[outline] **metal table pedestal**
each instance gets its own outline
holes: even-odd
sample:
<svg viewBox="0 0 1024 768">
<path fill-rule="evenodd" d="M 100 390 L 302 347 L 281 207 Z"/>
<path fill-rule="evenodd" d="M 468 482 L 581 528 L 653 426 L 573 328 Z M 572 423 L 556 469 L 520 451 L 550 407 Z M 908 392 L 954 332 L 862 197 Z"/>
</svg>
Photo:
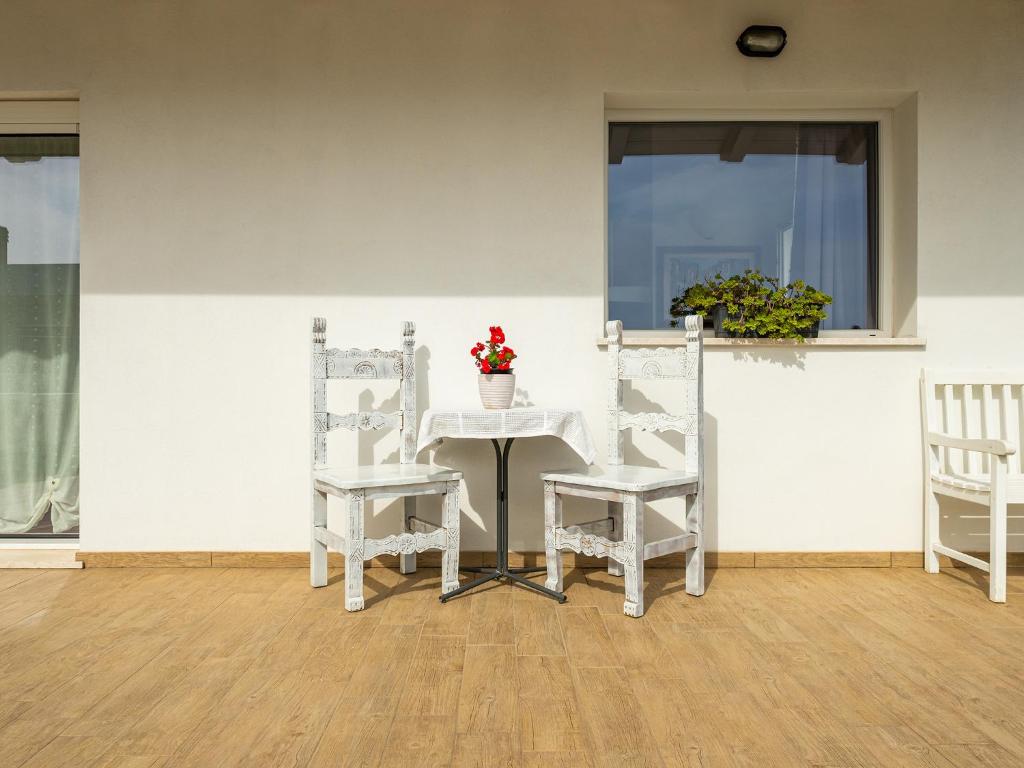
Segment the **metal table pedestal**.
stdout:
<svg viewBox="0 0 1024 768">
<path fill-rule="evenodd" d="M 514 438 L 507 438 L 502 448 L 497 439 L 490 439 L 495 451 L 497 478 L 497 525 L 496 568 L 484 567 L 474 567 L 460 568 L 461 571 L 484 574 L 440 597 L 441 602 L 445 602 L 470 590 L 494 580 L 505 579 L 553 598 L 564 604 L 567 598 L 564 594 L 527 580 L 522 574 L 546 571 L 545 567 L 508 568 L 508 550 L 509 454 Z"/>
</svg>

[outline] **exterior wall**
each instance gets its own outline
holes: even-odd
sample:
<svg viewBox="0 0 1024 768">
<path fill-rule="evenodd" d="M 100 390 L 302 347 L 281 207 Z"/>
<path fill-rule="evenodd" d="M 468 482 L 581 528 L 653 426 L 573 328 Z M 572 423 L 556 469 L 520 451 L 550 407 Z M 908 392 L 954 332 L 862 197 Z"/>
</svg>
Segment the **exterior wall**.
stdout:
<svg viewBox="0 0 1024 768">
<path fill-rule="evenodd" d="M 927 349 L 706 350 L 710 545 L 719 550 L 913 550 L 922 547 L 917 377 L 921 365 L 1021 366 L 1024 282 L 1021 245 L 1024 4 L 1014 0 L 954 0 L 579 2 L 114 2 L 45 7 L 29 0 L 6 0 L 0 8 L 0 96 L 71 93 L 81 98 L 83 550 L 297 550 L 308 546 L 307 356 L 310 315 L 326 314 L 331 345 L 398 345 L 400 320 L 417 321 L 422 407 L 476 403 L 475 381 L 467 350 L 488 325 L 501 322 L 517 352 L 520 394 L 532 403 L 582 406 L 603 454 L 603 351 L 595 344 L 604 320 L 604 111 L 607 92 L 655 106 L 665 93 L 699 93 L 729 105 L 800 91 L 805 99 L 868 101 L 887 90 L 915 95 L 917 179 L 902 179 L 919 203 L 898 206 L 897 263 L 904 266 L 896 293 L 913 304 L 897 320 L 928 339 Z M 573 453 L 553 439 L 537 439 L 513 448 L 512 547 L 542 548 L 540 469 L 575 464 Z M 493 459 L 488 446 L 459 442 L 442 447 L 435 459 L 467 471 L 464 548 L 493 546 Z M 783 24 L 791 42 L 779 60 L 743 59 L 732 44 L 740 30 L 752 22 Z M 334 441 L 342 460 L 385 458 L 398 449 L 397 435 L 344 436 Z M 678 462 L 673 443 L 642 434 L 631 449 L 633 460 Z M 392 393 L 358 386 L 348 392 L 366 408 Z M 655 530 L 681 520 L 681 510 L 660 504 Z M 392 504 L 370 528 L 395 526 L 401 511 Z M 904 153 L 893 165 L 905 175 L 915 166 Z M 960 537 L 984 522 L 960 522 Z"/>
</svg>

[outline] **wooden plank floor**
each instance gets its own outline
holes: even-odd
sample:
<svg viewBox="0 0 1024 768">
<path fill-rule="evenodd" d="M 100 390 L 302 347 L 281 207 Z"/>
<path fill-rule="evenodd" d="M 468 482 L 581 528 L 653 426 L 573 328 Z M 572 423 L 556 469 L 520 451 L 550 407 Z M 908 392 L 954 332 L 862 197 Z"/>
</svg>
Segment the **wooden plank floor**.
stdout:
<svg viewBox="0 0 1024 768">
<path fill-rule="evenodd" d="M 744 569 L 712 571 L 707 596 L 690 598 L 676 573 L 649 571 L 648 614 L 639 621 L 622 616 L 622 582 L 599 571 L 571 571 L 566 580 L 570 602 L 561 607 L 539 595 L 500 585 L 442 606 L 437 600 L 438 572 L 426 569 L 409 578 L 379 567 L 367 571 L 367 609 L 354 615 L 342 610 L 343 583 L 336 573 L 327 589 L 311 590 L 304 569 L 180 569 L 0 570 L 0 766 L 123 768 L 210 766 L 796 766 L 1024 766 L 1024 571 L 1010 572 L 1008 605 L 987 602 L 984 576 L 968 569 L 929 576 L 916 569 Z"/>
</svg>

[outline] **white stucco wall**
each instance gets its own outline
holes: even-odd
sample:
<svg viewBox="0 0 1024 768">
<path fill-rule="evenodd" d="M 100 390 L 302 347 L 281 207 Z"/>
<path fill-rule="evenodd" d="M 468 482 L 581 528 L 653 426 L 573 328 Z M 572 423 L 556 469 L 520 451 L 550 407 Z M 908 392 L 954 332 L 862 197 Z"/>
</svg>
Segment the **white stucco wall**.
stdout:
<svg viewBox="0 0 1024 768">
<path fill-rule="evenodd" d="M 776 91 L 857 103 L 887 90 L 917 95 L 918 206 L 900 206 L 895 215 L 917 233 L 889 255 L 899 263 L 916 263 L 917 329 L 928 349 L 813 349 L 805 351 L 708 349 L 706 361 L 710 546 L 722 550 L 914 550 L 922 545 L 917 375 L 922 365 L 1022 366 L 1024 316 L 1024 254 L 1022 250 L 1024 82 L 1024 5 L 1016 0 L 799 2 L 795 0 L 635 2 L 114 2 L 60 6 L 9 0 L 0 5 L 0 96 L 72 92 L 81 98 L 82 400 L 82 548 L 86 550 L 300 550 L 308 544 L 307 348 L 309 315 L 327 315 L 332 345 L 395 345 L 400 319 L 418 322 L 423 406 L 474 404 L 476 381 L 466 350 L 488 325 L 501 322 L 518 353 L 519 384 L 532 403 L 582 406 L 603 454 L 603 352 L 595 344 L 604 320 L 604 94 L 630 94 L 655 106 L 665 93 L 693 92 L 739 107 Z M 528 550 L 542 547 L 540 468 L 574 463 L 570 450 L 543 438 L 514 448 L 511 545 Z M 436 458 L 466 470 L 464 549 L 493 546 L 493 458 L 487 444 L 445 446 Z M 779 60 L 743 59 L 732 44 L 740 30 L 754 22 L 785 25 L 791 42 Z M 397 438 L 340 435 L 338 457 L 384 458 L 397 447 Z M 678 461 L 670 442 L 642 434 L 632 450 L 641 460 Z M 367 407 L 385 395 L 354 384 L 348 393 Z M 671 505 L 659 504 L 658 530 L 680 517 Z M 378 530 L 398 519 L 394 506 L 379 511 Z M 889 159 L 906 173 L 906 157 Z"/>
</svg>

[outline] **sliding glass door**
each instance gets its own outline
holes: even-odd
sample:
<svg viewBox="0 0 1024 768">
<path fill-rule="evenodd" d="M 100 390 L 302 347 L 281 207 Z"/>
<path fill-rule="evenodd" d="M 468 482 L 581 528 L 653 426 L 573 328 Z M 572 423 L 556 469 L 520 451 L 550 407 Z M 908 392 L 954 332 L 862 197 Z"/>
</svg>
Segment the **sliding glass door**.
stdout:
<svg viewBox="0 0 1024 768">
<path fill-rule="evenodd" d="M 6 135 L 0 135 L 0 537 L 77 536 L 79 518 L 79 141 L 76 135 Z"/>
</svg>

